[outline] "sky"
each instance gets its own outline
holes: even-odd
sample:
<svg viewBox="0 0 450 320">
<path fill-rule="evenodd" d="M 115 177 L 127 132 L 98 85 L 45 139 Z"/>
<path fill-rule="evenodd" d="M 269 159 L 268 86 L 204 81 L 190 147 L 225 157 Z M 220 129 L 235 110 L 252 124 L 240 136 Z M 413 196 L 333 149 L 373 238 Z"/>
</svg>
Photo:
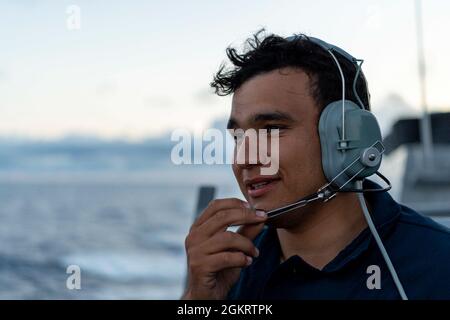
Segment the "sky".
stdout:
<svg viewBox="0 0 450 320">
<path fill-rule="evenodd" d="M 225 48 L 230 45 L 240 46 L 248 36 L 264 26 L 268 31 L 284 36 L 300 32 L 317 37 L 343 48 L 355 56 L 365 60 L 363 70 L 369 82 L 374 113 L 381 117 L 392 109 L 392 101 L 400 101 L 412 110 L 420 110 L 420 92 L 418 72 L 414 0 L 278 1 L 151 1 L 73 0 L 69 1 L 31 0 L 0 0 L 0 12 L 2 48 L 0 52 L 0 136 L 50 139 L 70 135 L 92 135 L 108 139 L 121 138 L 135 140 L 160 135 L 176 128 L 186 128 L 197 132 L 207 127 L 214 119 L 227 116 L 232 98 L 214 96 L 208 87 L 213 75 L 225 58 Z M 444 39 L 450 27 L 450 1 L 428 0 L 423 2 L 424 43 L 427 66 L 427 89 L 428 103 L 432 111 L 450 111 L 450 91 L 447 87 L 450 78 L 450 43 Z M 73 28 L 74 11 L 72 5 L 79 10 L 79 28 Z"/>
</svg>

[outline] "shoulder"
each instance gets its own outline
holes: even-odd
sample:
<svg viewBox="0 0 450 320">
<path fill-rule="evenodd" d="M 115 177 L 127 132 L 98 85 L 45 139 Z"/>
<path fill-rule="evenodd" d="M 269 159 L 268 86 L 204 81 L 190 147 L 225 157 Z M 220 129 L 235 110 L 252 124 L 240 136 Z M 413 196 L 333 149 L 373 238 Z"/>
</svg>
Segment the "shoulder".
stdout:
<svg viewBox="0 0 450 320">
<path fill-rule="evenodd" d="M 395 230 L 395 241 L 397 249 L 397 254 L 404 257 L 414 257 L 416 267 L 422 269 L 422 271 L 427 272 L 426 270 L 434 269 L 435 274 L 445 275 L 450 276 L 450 270 L 447 265 L 450 265 L 450 229 L 445 226 L 438 223 L 429 217 L 425 216 L 406 206 L 400 205 L 400 213 Z"/>
<path fill-rule="evenodd" d="M 408 207 L 403 205 L 399 204 L 400 208 L 400 214 L 398 219 L 398 223 L 399 227 L 412 235 L 420 237 L 421 238 L 417 240 L 426 241 L 424 242 L 430 241 L 436 244 L 444 245 L 448 247 L 450 246 L 450 229 L 443 225 L 438 223 L 432 219 L 423 215 Z"/>
<path fill-rule="evenodd" d="M 397 236 L 397 241 L 402 243 L 401 247 L 408 248 L 417 254 L 421 254 L 423 259 L 427 257 L 434 261 L 445 261 L 450 262 L 450 255 L 448 254 L 450 251 L 450 229 L 445 226 L 438 223 L 429 217 L 427 217 L 404 205 L 400 205 L 400 214 L 398 218 L 396 230 Z"/>
<path fill-rule="evenodd" d="M 407 206 L 400 205 L 401 210 L 394 233 L 395 241 L 395 253 L 390 256 L 396 260 L 400 268 L 399 272 L 405 280 L 405 284 L 409 293 L 412 298 L 429 299 L 446 299 L 450 298 L 448 288 L 450 284 L 450 270 L 448 267 L 450 263 L 450 229 L 428 217 L 422 215 Z"/>
</svg>

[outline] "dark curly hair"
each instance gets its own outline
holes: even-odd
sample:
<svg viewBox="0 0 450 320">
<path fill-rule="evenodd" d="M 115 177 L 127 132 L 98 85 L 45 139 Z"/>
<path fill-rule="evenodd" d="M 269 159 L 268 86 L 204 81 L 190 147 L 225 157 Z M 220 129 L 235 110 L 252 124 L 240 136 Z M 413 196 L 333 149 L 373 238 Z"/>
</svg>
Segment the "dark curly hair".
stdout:
<svg viewBox="0 0 450 320">
<path fill-rule="evenodd" d="M 227 47 L 226 54 L 232 65 L 228 66 L 223 62 L 210 85 L 215 89 L 215 93 L 220 96 L 224 96 L 234 93 L 244 82 L 257 75 L 286 67 L 292 67 L 301 69 L 308 75 L 311 85 L 311 95 L 321 110 L 330 102 L 342 99 L 342 87 L 340 74 L 334 61 L 328 52 L 316 44 L 301 37 L 291 41 L 274 34 L 266 35 L 265 29 L 261 29 L 245 41 L 243 53 L 239 53 L 236 48 Z M 339 54 L 335 53 L 343 71 L 346 82 L 346 98 L 358 104 L 358 101 L 354 94 L 352 87 L 356 71 L 355 65 Z M 364 105 L 369 108 L 369 98 L 364 77 L 361 72 L 356 83 L 356 90 Z"/>
</svg>

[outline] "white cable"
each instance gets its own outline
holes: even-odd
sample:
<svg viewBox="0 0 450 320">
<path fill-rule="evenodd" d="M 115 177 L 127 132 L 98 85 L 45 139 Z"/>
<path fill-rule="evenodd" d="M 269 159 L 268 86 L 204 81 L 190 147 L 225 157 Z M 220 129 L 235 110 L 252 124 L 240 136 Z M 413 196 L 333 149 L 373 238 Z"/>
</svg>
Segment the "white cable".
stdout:
<svg viewBox="0 0 450 320">
<path fill-rule="evenodd" d="M 334 60 L 339 70 L 341 78 L 342 84 L 342 141 L 345 141 L 345 78 L 341 67 L 337 59 L 333 53 L 332 54 L 332 49 L 329 49 L 328 51 L 331 56 Z"/>
<path fill-rule="evenodd" d="M 402 285 L 399 279 L 395 269 L 383 244 L 370 215 L 369 211 L 366 205 L 364 198 L 363 193 L 357 193 L 359 201 L 370 230 L 375 239 L 378 246 L 387 265 L 394 282 L 400 295 L 403 300 L 408 300 Z M 361 180 L 356 181 L 356 187 L 361 190 L 363 186 Z"/>
</svg>

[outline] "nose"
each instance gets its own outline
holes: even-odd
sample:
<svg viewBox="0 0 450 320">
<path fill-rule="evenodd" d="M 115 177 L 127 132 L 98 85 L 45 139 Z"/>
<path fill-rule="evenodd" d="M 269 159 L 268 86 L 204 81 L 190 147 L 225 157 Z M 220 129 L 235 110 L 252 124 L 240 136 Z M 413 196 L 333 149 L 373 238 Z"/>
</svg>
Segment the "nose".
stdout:
<svg viewBox="0 0 450 320">
<path fill-rule="evenodd" d="M 244 134 L 239 138 L 238 138 L 236 143 L 235 148 L 234 158 L 235 164 L 241 168 L 248 168 L 261 165 L 260 158 L 258 154 L 259 149 L 258 140 L 258 136 L 255 130 L 246 130 Z"/>
</svg>

